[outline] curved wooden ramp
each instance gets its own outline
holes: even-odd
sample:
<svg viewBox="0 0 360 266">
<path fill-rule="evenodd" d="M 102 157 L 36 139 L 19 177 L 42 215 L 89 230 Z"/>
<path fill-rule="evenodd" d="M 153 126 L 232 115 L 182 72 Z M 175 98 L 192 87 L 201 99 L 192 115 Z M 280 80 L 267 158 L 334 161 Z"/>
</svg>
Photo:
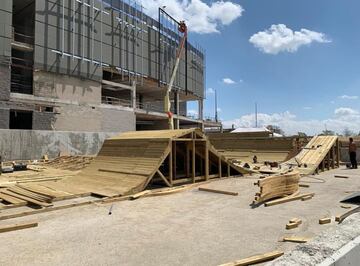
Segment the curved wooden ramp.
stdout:
<svg viewBox="0 0 360 266">
<path fill-rule="evenodd" d="M 314 136 L 307 145 L 303 148 L 299 154 L 283 164 L 286 165 L 291 165 L 298 168 L 301 175 L 307 175 L 339 167 L 339 142 L 337 136 Z"/>
<path fill-rule="evenodd" d="M 170 186 L 186 183 L 190 183 L 242 173 L 237 167 L 231 164 L 213 148 L 203 133 L 196 129 L 182 129 L 178 130 L 141 131 L 127 132 L 106 140 L 97 157 L 77 175 L 60 181 L 48 183 L 47 187 L 72 193 L 91 193 L 106 196 L 126 195 L 139 192 L 146 188 L 149 183 Z"/>
</svg>

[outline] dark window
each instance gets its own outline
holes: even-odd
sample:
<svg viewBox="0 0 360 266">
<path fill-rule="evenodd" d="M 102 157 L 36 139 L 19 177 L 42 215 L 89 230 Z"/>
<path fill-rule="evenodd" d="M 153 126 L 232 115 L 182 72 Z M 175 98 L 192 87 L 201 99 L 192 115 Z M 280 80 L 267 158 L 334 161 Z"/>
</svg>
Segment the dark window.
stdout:
<svg viewBox="0 0 360 266">
<path fill-rule="evenodd" d="M 12 129 L 32 129 L 32 117 L 33 115 L 31 111 L 27 111 L 11 110 L 10 113 L 10 123 L 9 128 Z"/>
</svg>

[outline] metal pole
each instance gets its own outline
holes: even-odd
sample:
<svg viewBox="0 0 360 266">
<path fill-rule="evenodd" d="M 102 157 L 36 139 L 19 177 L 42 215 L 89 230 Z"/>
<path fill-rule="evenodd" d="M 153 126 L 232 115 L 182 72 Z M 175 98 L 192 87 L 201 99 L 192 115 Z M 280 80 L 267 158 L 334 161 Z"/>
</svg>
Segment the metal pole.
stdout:
<svg viewBox="0 0 360 266">
<path fill-rule="evenodd" d="M 215 89 L 215 121 L 218 122 L 218 116 L 217 101 L 217 89 Z"/>
<path fill-rule="evenodd" d="M 258 123 L 257 110 L 257 102 L 255 102 L 255 127 L 257 128 L 258 127 Z"/>
<path fill-rule="evenodd" d="M 73 43 L 72 47 L 73 45 L 72 49 L 73 47 L 72 51 L 73 49 L 72 56 L 73 60 L 74 60 L 75 50 L 75 32 L 76 26 L 75 22 L 77 21 L 75 21 L 76 15 L 76 0 L 73 0 L 73 35 L 72 33 L 73 39 Z"/>
<path fill-rule="evenodd" d="M 102 53 L 103 45 L 103 0 L 101 0 L 101 19 L 100 36 L 100 56 L 101 68 L 103 65 L 103 51 Z"/>
<path fill-rule="evenodd" d="M 82 12 L 83 10 L 82 14 L 83 26 L 82 35 L 83 33 L 82 40 L 83 40 L 82 43 L 83 49 L 82 56 L 82 60 L 83 58 L 82 62 L 84 62 L 85 54 L 85 3 L 84 1 L 86 0 L 82 0 Z"/>
<path fill-rule="evenodd" d="M 65 33 L 65 4 L 65 0 L 63 0 L 62 3 L 62 58 L 64 55 L 64 51 L 65 39 L 64 41 Z"/>
</svg>

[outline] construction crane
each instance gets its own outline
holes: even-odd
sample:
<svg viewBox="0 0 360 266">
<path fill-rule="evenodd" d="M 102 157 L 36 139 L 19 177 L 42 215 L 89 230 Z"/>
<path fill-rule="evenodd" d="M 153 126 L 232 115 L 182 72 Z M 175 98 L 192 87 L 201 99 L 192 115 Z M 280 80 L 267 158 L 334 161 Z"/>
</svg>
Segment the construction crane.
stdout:
<svg viewBox="0 0 360 266">
<path fill-rule="evenodd" d="M 174 129 L 174 126 L 173 115 L 171 111 L 171 106 L 170 95 L 174 81 L 176 76 L 182 53 L 185 47 L 185 45 L 187 38 L 187 27 L 184 21 L 180 21 L 179 24 L 178 28 L 179 32 L 183 33 L 183 36 L 179 45 L 178 52 L 177 50 L 175 63 L 171 76 L 170 81 L 167 88 L 164 101 L 164 109 L 167 114 L 168 118 L 169 129 Z"/>
</svg>

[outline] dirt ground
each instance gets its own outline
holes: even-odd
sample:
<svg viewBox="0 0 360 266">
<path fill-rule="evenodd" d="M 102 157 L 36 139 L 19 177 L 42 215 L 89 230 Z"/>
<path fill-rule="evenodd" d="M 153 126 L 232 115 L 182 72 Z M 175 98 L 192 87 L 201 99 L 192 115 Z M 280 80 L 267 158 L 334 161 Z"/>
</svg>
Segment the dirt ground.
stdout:
<svg viewBox="0 0 360 266">
<path fill-rule="evenodd" d="M 142 198 L 132 201 L 124 201 L 111 204 L 97 204 L 2 221 L 0 225 L 11 224 L 22 221 L 39 221 L 39 227 L 0 234 L 0 265 L 215 265 L 274 250 L 292 250 L 296 244 L 279 242 L 279 239 L 286 235 L 313 237 L 326 229 L 336 226 L 334 220 L 329 225 L 319 225 L 318 219 L 347 212 L 338 201 L 356 191 L 360 191 L 360 170 L 347 170 L 342 168 L 303 178 L 301 183 L 308 183 L 310 188 L 301 188 L 302 192 L 316 192 L 314 198 L 307 201 L 295 201 L 269 207 L 261 206 L 253 209 L 250 205 L 259 187 L 253 185 L 255 177 L 234 178 L 213 182 L 202 186 L 238 192 L 239 196 L 231 196 L 200 191 L 196 188 L 183 192 L 165 196 Z M 290 218 L 299 217 L 304 221 L 297 229 L 286 230 L 285 226 Z M 335 178 L 335 174 L 350 175 L 349 179 Z M 108 214 L 112 207 L 112 215 Z"/>
</svg>

